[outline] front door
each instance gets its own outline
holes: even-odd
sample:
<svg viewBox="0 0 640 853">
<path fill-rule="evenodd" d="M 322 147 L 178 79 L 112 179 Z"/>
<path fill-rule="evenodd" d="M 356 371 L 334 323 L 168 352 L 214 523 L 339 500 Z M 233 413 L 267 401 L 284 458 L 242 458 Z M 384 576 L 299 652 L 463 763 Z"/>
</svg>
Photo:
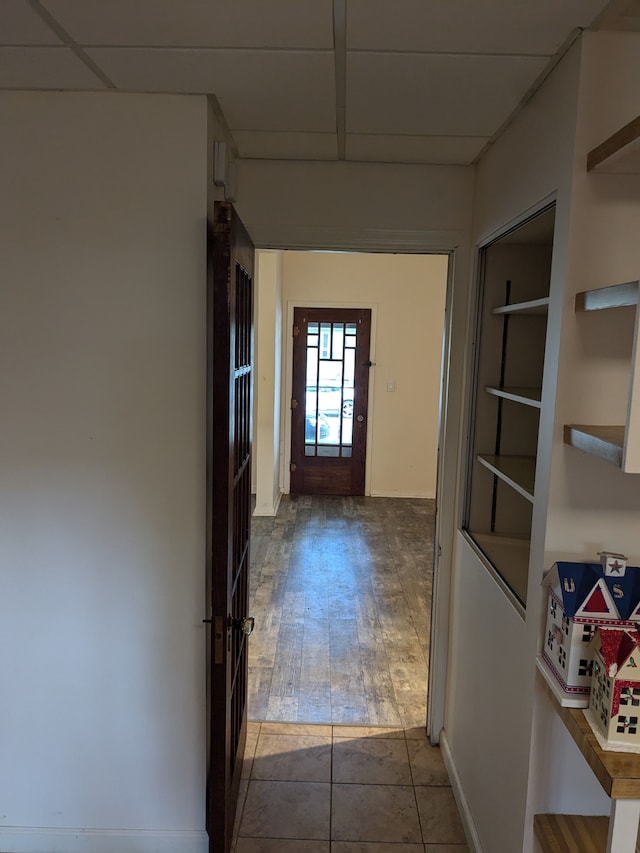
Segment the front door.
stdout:
<svg viewBox="0 0 640 853">
<path fill-rule="evenodd" d="M 210 853 L 230 853 L 247 727 L 248 637 L 253 623 L 247 618 L 251 498 L 251 438 L 253 339 L 253 270 L 254 248 L 232 205 L 216 202 L 213 224 L 209 224 L 208 240 L 207 445 L 207 572 L 211 606 L 210 615 L 211 633 L 209 685 L 209 745 L 207 819 Z"/>
<path fill-rule="evenodd" d="M 294 312 L 291 473 L 290 490 L 292 494 L 364 495 L 365 479 L 369 361 L 371 316 L 370 309 L 318 308 L 296 308 Z"/>
</svg>

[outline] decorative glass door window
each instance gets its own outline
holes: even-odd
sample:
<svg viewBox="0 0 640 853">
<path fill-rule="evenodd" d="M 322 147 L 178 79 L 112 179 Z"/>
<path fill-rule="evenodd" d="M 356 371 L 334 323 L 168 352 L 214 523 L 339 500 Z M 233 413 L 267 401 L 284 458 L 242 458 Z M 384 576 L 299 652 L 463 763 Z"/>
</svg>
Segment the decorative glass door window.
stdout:
<svg viewBox="0 0 640 853">
<path fill-rule="evenodd" d="M 305 456 L 348 457 L 352 454 L 354 385 L 357 324 L 338 322 L 309 322 L 307 327 L 305 401 Z"/>
</svg>

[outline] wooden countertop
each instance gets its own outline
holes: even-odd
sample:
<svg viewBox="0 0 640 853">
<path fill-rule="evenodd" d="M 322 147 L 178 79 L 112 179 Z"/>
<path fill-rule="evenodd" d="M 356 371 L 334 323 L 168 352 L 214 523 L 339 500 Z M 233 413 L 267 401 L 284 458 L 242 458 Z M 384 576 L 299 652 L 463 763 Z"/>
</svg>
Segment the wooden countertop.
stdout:
<svg viewBox="0 0 640 853">
<path fill-rule="evenodd" d="M 601 748 L 582 710 L 561 706 L 543 677 L 539 675 L 539 683 L 543 686 L 561 719 L 596 777 L 607 794 L 613 799 L 640 799 L 640 753 L 633 753 L 606 751 Z"/>
</svg>

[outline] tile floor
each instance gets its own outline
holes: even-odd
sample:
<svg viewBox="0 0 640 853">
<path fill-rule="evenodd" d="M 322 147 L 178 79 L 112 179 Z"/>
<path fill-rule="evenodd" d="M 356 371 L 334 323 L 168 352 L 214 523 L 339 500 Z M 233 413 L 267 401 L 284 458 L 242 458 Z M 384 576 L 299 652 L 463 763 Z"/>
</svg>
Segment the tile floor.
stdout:
<svg viewBox="0 0 640 853">
<path fill-rule="evenodd" d="M 468 853 L 463 830 L 439 748 L 429 745 L 424 728 L 407 729 L 263 722 L 249 724 L 244 770 L 236 823 L 235 853 L 423 853 Z"/>
</svg>

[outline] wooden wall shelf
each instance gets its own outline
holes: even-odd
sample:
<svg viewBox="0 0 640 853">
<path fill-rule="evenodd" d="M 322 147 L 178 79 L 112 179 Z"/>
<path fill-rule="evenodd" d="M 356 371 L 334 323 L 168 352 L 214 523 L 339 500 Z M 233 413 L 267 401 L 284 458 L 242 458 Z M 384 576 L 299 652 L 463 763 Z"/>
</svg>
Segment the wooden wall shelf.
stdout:
<svg viewBox="0 0 640 853">
<path fill-rule="evenodd" d="M 640 116 L 638 116 L 602 143 L 588 153 L 587 160 L 587 172 L 595 170 L 607 173 L 622 174 L 640 174 Z"/>
<path fill-rule="evenodd" d="M 575 312 L 583 312 L 605 310 L 613 308 L 637 306 L 640 281 L 634 281 L 577 293 L 575 299 Z"/>
<path fill-rule="evenodd" d="M 606 853 L 609 819 L 603 816 L 591 816 L 548 814 L 539 814 L 534 816 L 534 827 L 535 835 L 542 853 Z"/>
<path fill-rule="evenodd" d="M 584 714 L 582 709 L 565 707 L 560 704 L 541 674 L 538 679 L 549 697 L 562 721 L 607 795 L 613 799 L 640 799 L 640 753 L 606 751 L 601 748 Z"/>
<path fill-rule="evenodd" d="M 631 853 L 636 850 L 636 841 L 640 819 L 640 753 L 607 751 L 602 749 L 586 718 L 582 709 L 562 706 L 544 677 L 538 672 L 538 681 L 548 696 L 557 713 L 604 791 L 611 799 L 610 817 L 567 815 L 535 815 L 534 828 L 539 847 L 542 853 L 621 853 Z M 594 846 L 580 846 L 585 833 L 593 839 Z"/>
<path fill-rule="evenodd" d="M 570 424 L 564 426 L 564 443 L 609 462 L 620 468 L 622 467 L 625 431 L 625 426 L 607 426 Z"/>
</svg>

